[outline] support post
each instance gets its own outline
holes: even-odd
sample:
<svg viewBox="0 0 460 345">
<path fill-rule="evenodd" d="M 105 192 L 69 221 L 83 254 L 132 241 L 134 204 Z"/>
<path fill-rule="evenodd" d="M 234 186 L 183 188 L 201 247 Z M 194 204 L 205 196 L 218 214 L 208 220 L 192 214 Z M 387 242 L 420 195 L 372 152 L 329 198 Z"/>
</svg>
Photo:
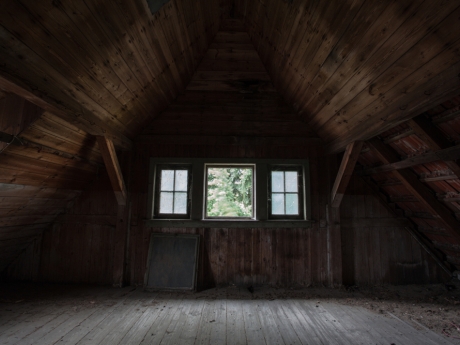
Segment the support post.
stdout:
<svg viewBox="0 0 460 345">
<path fill-rule="evenodd" d="M 126 257 L 127 245 L 129 230 L 131 214 L 131 209 L 129 201 L 127 205 L 119 205 L 117 213 L 117 220 L 114 237 L 113 260 L 113 287 L 123 287 L 124 283 Z"/>
<path fill-rule="evenodd" d="M 333 287 L 342 286 L 342 241 L 341 236 L 340 213 L 340 208 L 334 207 L 328 205 L 326 206 L 327 218 L 327 257 L 329 280 L 329 285 Z"/>
</svg>

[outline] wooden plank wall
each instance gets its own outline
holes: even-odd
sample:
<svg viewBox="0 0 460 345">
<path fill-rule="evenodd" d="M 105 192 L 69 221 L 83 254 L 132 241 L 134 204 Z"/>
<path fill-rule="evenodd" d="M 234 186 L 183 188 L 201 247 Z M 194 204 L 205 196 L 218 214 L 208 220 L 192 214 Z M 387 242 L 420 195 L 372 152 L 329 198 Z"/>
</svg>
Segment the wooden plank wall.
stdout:
<svg viewBox="0 0 460 345">
<path fill-rule="evenodd" d="M 60 282 L 111 284 L 113 266 L 112 262 L 114 243 L 115 222 L 117 211 L 117 204 L 107 175 L 103 174 L 88 190 L 75 200 L 75 204 L 65 215 L 58 217 L 55 223 L 43 233 L 42 252 L 39 270 L 39 281 Z"/>
<path fill-rule="evenodd" d="M 47 219 L 47 212 L 39 216 L 29 210 L 28 212 L 23 212 L 23 206 L 29 202 L 30 193 L 38 194 L 39 190 L 25 186 L 5 184 L 12 179 L 8 176 L 8 172 L 11 166 L 2 165 L 0 169 L 0 272 L 5 268 L 8 263 L 40 237 L 41 225 L 35 225 L 38 223 L 42 223 L 42 219 Z M 41 115 L 43 110 L 18 96 L 0 90 L 0 131 L 12 135 L 18 135 L 22 132 Z M 0 143 L 0 152 L 9 150 L 8 143 Z M 22 228 L 21 224 L 28 224 Z"/>
<path fill-rule="evenodd" d="M 133 164 L 135 178 L 132 182 L 131 192 L 132 212 L 130 246 L 130 255 L 129 259 L 130 281 L 135 284 L 142 284 L 147 260 L 149 239 L 152 232 L 171 233 L 190 233 L 202 235 L 203 253 L 199 280 L 203 287 L 232 284 L 243 285 L 269 284 L 276 286 L 305 286 L 321 284 L 329 285 L 332 278 L 332 272 L 328 271 L 327 254 L 327 228 L 319 228 L 319 221 L 310 229 L 284 229 L 280 228 L 270 229 L 251 228 L 243 229 L 211 229 L 205 228 L 181 229 L 150 228 L 143 225 L 147 210 L 148 165 L 150 156 L 167 157 L 208 157 L 237 158 L 310 158 L 312 195 L 312 217 L 316 220 L 325 219 L 327 198 L 335 176 L 333 170 L 337 168 L 335 157 L 318 157 L 317 153 L 321 151 L 321 147 L 313 144 L 309 147 L 292 145 L 255 146 L 237 145 L 212 145 L 150 144 L 141 143 L 137 146 Z"/>
<path fill-rule="evenodd" d="M 38 281 L 40 277 L 39 272 L 39 267 L 41 260 L 42 237 L 44 229 L 41 228 L 37 235 L 27 242 L 26 246 L 15 256 L 11 262 L 9 262 L 7 268 L 1 273 L 3 277 L 0 276 L 3 280 L 24 281 Z M 20 242 L 24 244 L 24 241 Z"/>
<path fill-rule="evenodd" d="M 26 248 L 40 236 L 42 231 L 53 223 L 57 215 L 64 212 L 69 202 L 77 196 L 97 176 L 102 160 L 94 139 L 86 133 L 50 113 L 44 112 L 38 107 L 23 100 L 24 107 L 19 106 L 21 98 L 10 96 L 16 101 L 14 107 L 1 115 L 2 122 L 11 133 L 17 135 L 22 142 L 21 146 L 9 145 L 0 155 L 0 246 L 2 250 L 0 256 L 0 272 Z M 21 108 L 25 115 L 21 117 Z M 17 126 L 12 127 L 11 122 Z"/>
<path fill-rule="evenodd" d="M 326 206 L 338 166 L 336 156 L 323 156 L 319 145 L 301 146 L 268 146 L 222 145 L 218 146 L 151 143 L 147 145 L 139 142 L 129 162 L 133 170 L 129 190 L 129 202 L 131 206 L 131 215 L 126 273 L 128 283 L 138 285 L 143 284 L 147 260 L 150 235 L 154 233 L 189 233 L 201 235 L 202 247 L 198 281 L 200 289 L 231 284 L 250 286 L 265 284 L 282 287 L 289 287 L 331 284 L 334 274 L 328 264 L 327 247 Z M 272 229 L 250 228 L 244 229 L 210 228 L 174 229 L 145 227 L 144 222 L 147 212 L 147 197 L 149 160 L 150 156 L 173 157 L 277 158 L 309 158 L 311 166 L 312 206 L 312 217 L 316 222 L 311 229 Z M 343 282 L 348 285 L 425 283 L 445 282 L 446 275 L 392 215 L 387 212 L 360 182 L 353 178 L 342 203 L 341 220 L 343 259 Z M 114 239 L 117 205 L 107 177 L 102 177 L 95 185 L 77 199 L 72 209 L 65 216 L 60 216 L 54 226 L 46 230 L 43 235 L 38 280 L 50 282 L 67 282 L 112 284 Z M 30 267 L 33 250 L 31 246 L 9 269 L 10 278 L 27 278 L 27 274 L 33 274 Z"/>
<path fill-rule="evenodd" d="M 380 202 L 372 193 L 369 188 L 359 177 L 353 176 L 341 205 L 341 223 L 343 250 L 343 274 L 344 284 L 350 285 L 383 284 L 398 284 L 435 283 L 449 280 L 450 278 L 446 272 L 440 268 L 432 258 L 419 244 L 404 227 L 405 220 L 396 219 Z"/>
</svg>

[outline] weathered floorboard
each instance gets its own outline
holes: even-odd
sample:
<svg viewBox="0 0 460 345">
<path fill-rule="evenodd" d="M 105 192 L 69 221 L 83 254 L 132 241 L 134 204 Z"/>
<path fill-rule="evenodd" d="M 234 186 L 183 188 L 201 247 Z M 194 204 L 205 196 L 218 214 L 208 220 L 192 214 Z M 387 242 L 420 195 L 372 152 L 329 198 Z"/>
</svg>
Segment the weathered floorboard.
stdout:
<svg viewBox="0 0 460 345">
<path fill-rule="evenodd" d="M 455 340 L 442 337 L 425 328 L 421 332 L 400 319 L 384 316 L 363 308 L 321 298 L 311 299 L 308 290 L 294 292 L 275 290 L 257 291 L 250 295 L 246 289 L 230 287 L 223 289 L 213 289 L 198 293 L 174 291 L 150 293 L 130 288 L 115 290 L 105 288 L 79 287 L 79 295 L 64 291 L 70 287 L 65 286 L 50 293 L 48 297 L 8 305 L 9 312 L 0 307 L 1 319 L 16 315 L 12 320 L 1 325 L 0 344 L 35 344 L 39 345 L 58 344 L 186 344 L 274 344 L 278 345 L 299 344 L 317 345 L 326 344 L 427 344 L 455 344 Z M 298 297 L 305 294 L 305 299 Z"/>
</svg>

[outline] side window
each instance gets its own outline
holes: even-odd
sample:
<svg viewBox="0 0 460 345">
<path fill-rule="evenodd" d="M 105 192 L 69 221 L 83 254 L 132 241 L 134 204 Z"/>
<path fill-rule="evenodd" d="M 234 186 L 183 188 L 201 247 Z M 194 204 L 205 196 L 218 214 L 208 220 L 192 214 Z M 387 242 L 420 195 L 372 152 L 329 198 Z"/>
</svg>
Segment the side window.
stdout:
<svg viewBox="0 0 460 345">
<path fill-rule="evenodd" d="M 155 206 L 154 213 L 156 218 L 189 218 L 190 210 L 190 196 L 191 174 L 190 166 L 176 165 L 158 165 L 156 170 L 155 193 Z"/>
<path fill-rule="evenodd" d="M 303 171 L 302 166 L 272 166 L 269 172 L 269 198 L 268 202 L 269 212 L 269 217 L 273 219 L 304 219 L 303 204 Z"/>
</svg>

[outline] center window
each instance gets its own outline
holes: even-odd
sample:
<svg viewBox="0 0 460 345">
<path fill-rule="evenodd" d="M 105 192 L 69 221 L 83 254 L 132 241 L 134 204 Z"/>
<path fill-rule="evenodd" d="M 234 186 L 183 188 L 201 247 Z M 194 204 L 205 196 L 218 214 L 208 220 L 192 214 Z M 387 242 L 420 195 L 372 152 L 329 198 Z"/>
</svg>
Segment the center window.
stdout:
<svg viewBox="0 0 460 345">
<path fill-rule="evenodd" d="M 254 218 L 254 165 L 206 165 L 206 187 L 205 218 L 244 218 L 249 219 Z"/>
</svg>

